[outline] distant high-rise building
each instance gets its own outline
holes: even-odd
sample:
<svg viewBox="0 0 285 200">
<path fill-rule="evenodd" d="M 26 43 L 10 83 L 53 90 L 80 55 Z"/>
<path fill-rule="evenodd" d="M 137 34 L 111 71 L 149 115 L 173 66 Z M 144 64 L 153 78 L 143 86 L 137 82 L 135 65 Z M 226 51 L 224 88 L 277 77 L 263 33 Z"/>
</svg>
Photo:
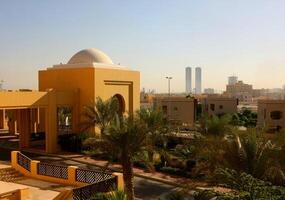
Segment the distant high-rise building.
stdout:
<svg viewBox="0 0 285 200">
<path fill-rule="evenodd" d="M 186 80 L 185 78 L 186 84 L 186 93 L 191 93 L 192 91 L 192 71 L 191 67 L 186 67 L 185 72 L 186 78 L 185 76 Z"/>
<path fill-rule="evenodd" d="M 231 76 L 229 77 L 228 78 L 228 85 L 235 85 L 238 81 L 238 77 L 236 76 Z"/>
<path fill-rule="evenodd" d="M 195 93 L 197 94 L 201 94 L 202 92 L 202 72 L 201 67 L 196 67 L 195 70 Z"/>
<path fill-rule="evenodd" d="M 213 88 L 205 88 L 204 91 L 205 94 L 214 94 L 215 92 Z"/>
</svg>

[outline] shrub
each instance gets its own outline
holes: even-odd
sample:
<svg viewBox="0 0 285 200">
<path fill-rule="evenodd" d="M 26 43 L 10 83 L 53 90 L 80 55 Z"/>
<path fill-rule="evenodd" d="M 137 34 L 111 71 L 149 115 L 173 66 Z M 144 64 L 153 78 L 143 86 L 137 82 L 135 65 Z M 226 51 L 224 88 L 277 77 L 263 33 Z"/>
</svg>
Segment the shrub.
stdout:
<svg viewBox="0 0 285 200">
<path fill-rule="evenodd" d="M 88 136 L 84 133 L 81 133 L 77 134 L 70 134 L 60 135 L 58 139 L 58 142 L 62 149 L 62 150 L 72 152 L 81 152 L 83 149 L 83 142 L 87 137 Z"/>
<path fill-rule="evenodd" d="M 229 200 L 241 199 L 242 200 L 265 200 L 269 199 L 274 200 L 280 200 L 284 199 L 285 195 L 285 188 L 279 186 L 275 186 L 268 182 L 257 179 L 250 175 L 245 173 L 239 173 L 234 170 L 228 169 L 219 169 L 216 173 L 216 179 L 220 185 L 224 186 L 228 188 L 233 189 L 233 193 L 220 195 L 217 199 L 224 200 L 228 199 Z"/>
<path fill-rule="evenodd" d="M 173 175 L 186 177 L 190 177 L 190 173 L 186 172 L 186 171 L 179 168 L 169 167 L 161 167 L 159 170 L 159 171 Z"/>
<path fill-rule="evenodd" d="M 186 170 L 190 172 L 192 171 L 192 170 L 196 165 L 196 160 L 194 160 L 190 159 L 186 161 Z"/>
</svg>

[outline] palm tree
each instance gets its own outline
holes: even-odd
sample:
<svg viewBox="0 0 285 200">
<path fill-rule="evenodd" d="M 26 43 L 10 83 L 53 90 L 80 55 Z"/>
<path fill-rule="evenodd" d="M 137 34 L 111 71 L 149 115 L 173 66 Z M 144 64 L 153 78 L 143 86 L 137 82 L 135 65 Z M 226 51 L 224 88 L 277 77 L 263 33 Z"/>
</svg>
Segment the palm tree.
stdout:
<svg viewBox="0 0 285 200">
<path fill-rule="evenodd" d="M 140 122 L 135 116 L 131 115 L 126 117 L 115 115 L 115 118 L 105 131 L 102 137 L 102 141 L 103 141 L 102 145 L 105 150 L 110 153 L 117 155 L 121 162 L 123 170 L 123 174 L 125 185 L 126 192 L 128 200 L 132 200 L 134 199 L 133 164 L 133 158 L 144 149 L 145 145 L 146 135 L 146 129 L 145 125 Z"/>
<path fill-rule="evenodd" d="M 257 178 L 262 179 L 274 179 L 278 177 L 271 177 L 274 173 L 278 174 L 283 177 L 284 177 L 283 173 L 278 166 L 278 155 L 279 151 L 276 145 L 275 145 L 269 140 L 265 140 L 257 136 L 255 132 L 249 129 L 246 136 L 237 136 L 236 139 L 231 142 L 229 142 L 225 149 L 225 154 L 224 156 L 227 166 L 240 172 L 245 172 Z"/>
<path fill-rule="evenodd" d="M 154 152 L 159 149 L 157 148 L 156 147 L 156 143 L 159 142 L 163 142 L 164 137 L 167 132 L 167 130 L 163 112 L 159 109 L 142 109 L 137 112 L 139 118 L 146 126 L 147 137 L 146 138 L 146 149 L 148 154 L 148 158 L 151 165 L 153 165 L 153 158 Z"/>
<path fill-rule="evenodd" d="M 201 117 L 200 122 L 200 126 L 201 132 L 205 133 L 206 134 L 214 135 L 218 136 L 222 136 L 228 132 L 232 131 L 231 130 L 230 123 L 230 116 L 226 115 L 220 116 L 221 117 L 215 116 L 216 115 L 210 117 L 205 114 L 205 115 Z"/>
<path fill-rule="evenodd" d="M 117 99 L 118 98 L 111 98 L 105 101 L 103 101 L 100 97 L 96 97 L 96 102 L 91 103 L 91 104 L 86 106 L 82 114 L 84 120 L 81 125 L 83 131 L 97 127 L 100 129 L 100 133 L 103 135 L 106 128 L 110 123 L 114 117 L 117 112 L 118 114 L 119 110 L 119 103 Z"/>
</svg>

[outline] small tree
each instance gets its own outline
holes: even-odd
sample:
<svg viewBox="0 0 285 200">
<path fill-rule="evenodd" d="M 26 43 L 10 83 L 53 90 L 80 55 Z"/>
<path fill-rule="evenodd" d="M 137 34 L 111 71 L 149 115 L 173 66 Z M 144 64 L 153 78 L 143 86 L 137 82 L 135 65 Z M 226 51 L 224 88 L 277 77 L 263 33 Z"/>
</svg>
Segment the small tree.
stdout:
<svg viewBox="0 0 285 200">
<path fill-rule="evenodd" d="M 231 131 L 230 121 L 230 117 L 228 115 L 224 115 L 220 117 L 216 116 L 215 115 L 210 117 L 206 115 L 204 115 L 200 120 L 200 128 L 202 133 L 219 136 L 222 136 L 227 133 Z"/>
<path fill-rule="evenodd" d="M 81 125 L 81 127 L 83 131 L 97 127 L 100 129 L 100 133 L 103 134 L 106 128 L 114 118 L 115 114 L 119 112 L 119 103 L 117 99 L 118 98 L 111 98 L 105 101 L 103 101 L 100 97 L 96 97 L 96 102 L 91 103 L 91 104 L 86 106 L 82 114 L 84 120 Z"/>
<path fill-rule="evenodd" d="M 117 114 L 116 117 L 108 127 L 105 132 L 102 136 L 103 141 L 102 146 L 107 152 L 117 155 L 121 162 L 123 170 L 123 175 L 125 183 L 126 192 L 128 200 L 134 200 L 133 166 L 133 160 L 134 156 L 141 152 L 145 148 L 146 134 L 146 129 L 145 125 L 140 122 L 135 116 L 131 115 L 127 117 L 119 117 Z"/>
<path fill-rule="evenodd" d="M 167 132 L 166 121 L 164 118 L 163 112 L 159 109 L 142 109 L 137 112 L 140 121 L 146 125 L 146 131 L 147 135 L 146 140 L 146 149 L 148 154 L 148 158 L 151 165 L 153 165 L 153 158 L 154 152 L 159 150 L 159 148 L 156 148 L 156 143 L 159 142 L 163 141 L 164 137 Z"/>
</svg>

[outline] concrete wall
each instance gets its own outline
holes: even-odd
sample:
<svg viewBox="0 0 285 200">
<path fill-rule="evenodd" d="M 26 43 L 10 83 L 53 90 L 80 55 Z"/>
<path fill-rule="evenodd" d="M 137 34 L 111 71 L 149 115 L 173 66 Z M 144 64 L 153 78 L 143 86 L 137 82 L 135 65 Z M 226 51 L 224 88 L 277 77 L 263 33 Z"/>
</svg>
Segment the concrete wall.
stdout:
<svg viewBox="0 0 285 200">
<path fill-rule="evenodd" d="M 96 97 L 100 96 L 104 101 L 117 94 L 123 97 L 125 104 L 126 112 L 132 112 L 140 108 L 139 98 L 140 90 L 140 73 L 136 71 L 121 69 L 117 69 L 92 66 L 88 67 L 84 67 L 70 68 L 66 67 L 60 68 L 51 68 L 39 71 L 39 91 L 45 91 L 51 87 L 57 91 L 77 91 L 78 95 L 75 100 L 78 106 L 73 113 L 73 122 L 74 132 L 78 132 L 81 119 L 81 114 L 83 111 L 85 106 L 95 101 Z"/>
<path fill-rule="evenodd" d="M 261 127 L 266 127 L 275 129 L 279 126 L 281 128 L 285 128 L 285 100 L 262 100 L 258 101 L 258 126 Z M 282 115 L 280 119 L 273 119 L 271 116 L 271 112 L 273 112 L 274 111 L 279 111 L 283 114 Z"/>
<path fill-rule="evenodd" d="M 197 102 L 195 99 L 183 97 L 157 97 L 155 98 L 154 99 L 154 106 L 157 107 L 161 107 L 163 112 L 165 113 L 168 119 L 168 120 L 173 121 L 184 124 L 185 126 L 192 127 L 195 125 L 196 117 L 196 108 Z"/>
<path fill-rule="evenodd" d="M 201 101 L 204 111 L 205 112 L 210 116 L 216 115 L 229 114 L 235 113 L 237 112 L 238 100 L 235 98 L 222 98 L 216 97 L 218 98 L 214 98 L 208 97 L 210 98 L 206 98 Z"/>
<path fill-rule="evenodd" d="M 23 189 L 19 189 L 4 193 L 1 193 L 0 191 L 0 200 L 25 200 L 29 199 L 29 188 L 25 188 Z"/>
</svg>

